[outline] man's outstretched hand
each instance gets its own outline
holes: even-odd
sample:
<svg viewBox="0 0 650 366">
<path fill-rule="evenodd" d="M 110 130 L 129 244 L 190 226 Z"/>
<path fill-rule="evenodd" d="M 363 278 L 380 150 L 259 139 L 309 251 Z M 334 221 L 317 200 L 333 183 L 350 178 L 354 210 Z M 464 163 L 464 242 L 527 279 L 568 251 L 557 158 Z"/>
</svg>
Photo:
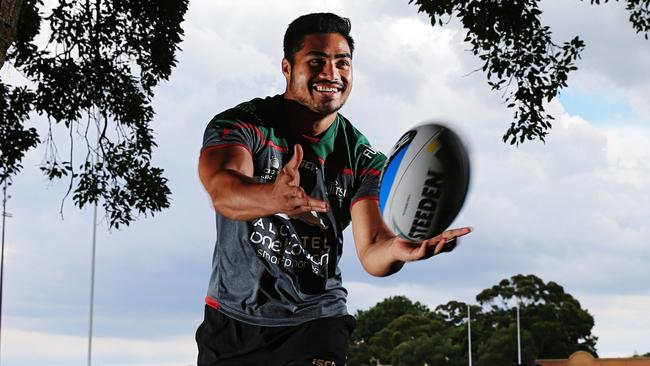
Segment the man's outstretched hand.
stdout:
<svg viewBox="0 0 650 366">
<path fill-rule="evenodd" d="M 429 258 L 440 253 L 452 251 L 458 244 L 458 238 L 467 234 L 473 230 L 469 227 L 465 227 L 455 229 L 447 230 L 436 236 L 418 243 L 406 240 L 399 237 L 395 237 L 391 245 L 391 252 L 395 259 L 405 262 L 415 261 Z"/>
<path fill-rule="evenodd" d="M 303 156 L 303 151 L 301 146 L 297 144 L 294 147 L 294 153 L 292 157 L 277 175 L 271 191 L 270 200 L 275 206 L 277 213 L 283 213 L 289 216 L 296 216 L 303 213 L 312 211 L 321 212 L 328 212 L 329 206 L 327 202 L 314 198 L 306 194 L 304 190 L 300 185 L 300 176 L 299 169 Z"/>
</svg>

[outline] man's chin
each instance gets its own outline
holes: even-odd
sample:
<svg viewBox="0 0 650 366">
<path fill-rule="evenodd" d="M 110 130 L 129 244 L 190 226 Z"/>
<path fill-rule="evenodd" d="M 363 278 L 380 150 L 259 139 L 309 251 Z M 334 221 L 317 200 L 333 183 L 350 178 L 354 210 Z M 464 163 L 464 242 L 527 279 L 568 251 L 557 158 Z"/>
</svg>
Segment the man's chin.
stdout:
<svg viewBox="0 0 650 366">
<path fill-rule="evenodd" d="M 338 105 L 330 106 L 331 105 L 325 106 L 318 106 L 314 108 L 310 108 L 314 113 L 319 114 L 324 116 L 329 115 L 335 113 L 339 111 L 343 105 L 341 104 L 336 104 Z"/>
<path fill-rule="evenodd" d="M 333 100 L 322 103 L 318 103 L 313 106 L 312 111 L 323 115 L 327 115 L 338 112 L 346 102 L 339 100 Z"/>
<path fill-rule="evenodd" d="M 313 100 L 298 98 L 293 100 L 316 115 L 325 116 L 338 112 L 344 104 L 344 101 L 336 100 L 322 101 L 319 103 Z"/>
</svg>

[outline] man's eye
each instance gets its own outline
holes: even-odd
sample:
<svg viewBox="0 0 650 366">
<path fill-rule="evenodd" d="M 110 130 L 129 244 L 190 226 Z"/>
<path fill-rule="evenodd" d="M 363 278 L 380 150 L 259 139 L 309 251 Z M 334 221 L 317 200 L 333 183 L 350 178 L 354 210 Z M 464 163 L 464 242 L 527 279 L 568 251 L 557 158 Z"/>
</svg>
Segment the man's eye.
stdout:
<svg viewBox="0 0 650 366">
<path fill-rule="evenodd" d="M 348 60 L 342 60 L 338 62 L 337 63 L 338 67 L 341 68 L 349 68 L 351 64 Z"/>
<path fill-rule="evenodd" d="M 324 61 L 320 59 L 313 59 L 308 63 L 312 66 L 322 66 L 324 63 Z"/>
</svg>

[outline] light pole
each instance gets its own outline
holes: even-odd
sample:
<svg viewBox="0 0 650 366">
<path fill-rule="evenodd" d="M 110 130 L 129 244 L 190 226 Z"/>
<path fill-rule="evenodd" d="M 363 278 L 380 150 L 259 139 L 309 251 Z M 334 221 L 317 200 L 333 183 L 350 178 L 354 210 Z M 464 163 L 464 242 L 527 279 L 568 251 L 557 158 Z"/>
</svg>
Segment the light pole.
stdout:
<svg viewBox="0 0 650 366">
<path fill-rule="evenodd" d="M 96 243 L 97 214 L 97 203 L 95 203 L 93 214 L 92 246 L 91 271 L 90 301 L 89 327 L 88 344 L 88 354 L 87 365 L 91 366 L 92 354 L 92 346 L 93 324 L 94 300 L 95 271 Z"/>
<path fill-rule="evenodd" d="M 7 195 L 7 185 L 8 187 L 7 179 L 3 179 L 3 195 L 2 218 L 2 229 L 1 242 L 0 265 L 0 352 L 1 350 L 1 339 L 2 329 L 1 325 L 2 321 L 2 305 L 3 293 L 4 271 L 4 257 L 5 239 L 5 235 L 6 217 L 12 217 L 12 215 L 6 211 L 6 204 L 9 197 Z"/>
<path fill-rule="evenodd" d="M 93 212 L 92 244 L 91 265 L 90 301 L 89 322 L 88 341 L 87 366 L 91 366 L 92 358 L 92 344 L 93 328 L 94 306 L 95 271 L 96 255 L 96 244 L 97 222 L 97 217 L 98 201 L 95 201 Z M 101 137 L 99 129 L 99 125 L 97 125 L 97 149 L 99 149 L 100 141 Z M 97 122 L 97 118 L 95 114 L 95 119 Z"/>
<path fill-rule="evenodd" d="M 519 303 L 517 302 L 516 308 L 517 328 L 517 334 L 518 354 L 518 366 L 522 366 L 521 357 L 521 347 L 520 326 L 520 314 Z"/>
<path fill-rule="evenodd" d="M 471 336 L 471 313 L 470 306 L 468 303 L 467 307 L 468 315 L 468 351 L 469 349 L 468 356 L 469 366 L 472 366 L 472 355 Z"/>
</svg>

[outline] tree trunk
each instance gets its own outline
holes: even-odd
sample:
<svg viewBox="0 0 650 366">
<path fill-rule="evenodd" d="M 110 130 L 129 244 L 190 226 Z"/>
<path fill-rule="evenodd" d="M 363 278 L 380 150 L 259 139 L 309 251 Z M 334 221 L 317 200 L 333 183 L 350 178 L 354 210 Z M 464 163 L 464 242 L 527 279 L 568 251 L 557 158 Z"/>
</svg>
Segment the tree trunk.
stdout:
<svg viewBox="0 0 650 366">
<path fill-rule="evenodd" d="M 0 69 L 3 66 L 6 58 L 6 52 L 15 39 L 17 28 L 20 12 L 23 2 L 23 0 L 0 0 Z"/>
</svg>

